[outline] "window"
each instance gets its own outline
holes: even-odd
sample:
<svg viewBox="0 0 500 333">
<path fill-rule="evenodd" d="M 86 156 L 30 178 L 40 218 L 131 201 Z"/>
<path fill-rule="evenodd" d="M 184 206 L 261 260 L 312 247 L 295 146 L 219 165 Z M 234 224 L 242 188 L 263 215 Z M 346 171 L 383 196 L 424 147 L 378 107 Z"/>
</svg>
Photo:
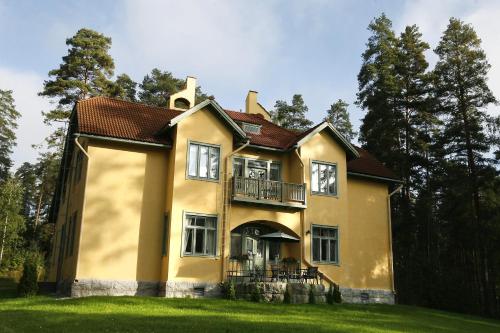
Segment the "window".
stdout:
<svg viewBox="0 0 500 333">
<path fill-rule="evenodd" d="M 220 149 L 219 147 L 209 145 L 194 143 L 189 143 L 188 166 L 188 178 L 198 179 L 217 180 L 219 179 L 219 171 Z"/>
<path fill-rule="evenodd" d="M 311 189 L 313 194 L 317 194 L 330 195 L 334 196 L 337 195 L 337 169 L 335 164 L 322 163 L 318 162 L 312 162 L 311 179 Z"/>
<path fill-rule="evenodd" d="M 338 263 L 338 230 L 336 227 L 318 226 L 312 226 L 312 236 L 313 240 L 312 244 L 312 256 L 314 262 L 325 263 Z"/>
<path fill-rule="evenodd" d="M 78 182 L 81 180 L 83 163 L 83 153 L 79 150 L 77 154 L 76 163 L 76 181 Z"/>
<path fill-rule="evenodd" d="M 69 255 L 71 256 L 73 255 L 75 238 L 75 234 L 77 219 L 77 212 L 74 212 L 70 221 L 71 231 L 71 235 L 69 251 Z"/>
<path fill-rule="evenodd" d="M 167 244 L 168 220 L 168 214 L 164 214 L 163 223 L 162 245 L 162 256 L 166 256 L 167 254 Z"/>
<path fill-rule="evenodd" d="M 261 125 L 247 123 L 243 122 L 242 125 L 242 127 L 243 131 L 244 131 L 251 134 L 260 134 L 261 132 Z"/>
<path fill-rule="evenodd" d="M 244 177 L 248 178 L 257 179 L 277 181 L 281 181 L 281 165 L 279 161 L 259 160 L 252 159 L 246 158 L 238 157 L 233 159 L 233 176 L 238 177 Z"/>
<path fill-rule="evenodd" d="M 196 215 L 192 214 L 187 214 L 185 218 L 183 254 L 187 255 L 216 256 L 216 242 L 217 222 L 217 218 L 213 216 Z"/>
</svg>

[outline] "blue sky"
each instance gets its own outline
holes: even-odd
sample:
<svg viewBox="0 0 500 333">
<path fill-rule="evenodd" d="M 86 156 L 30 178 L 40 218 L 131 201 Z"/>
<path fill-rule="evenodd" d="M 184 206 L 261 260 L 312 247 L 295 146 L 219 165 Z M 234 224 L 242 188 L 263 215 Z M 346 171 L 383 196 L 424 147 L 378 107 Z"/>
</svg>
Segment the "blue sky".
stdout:
<svg viewBox="0 0 500 333">
<path fill-rule="evenodd" d="M 30 145 L 40 143 L 49 130 L 42 122 L 41 111 L 50 109 L 49 100 L 36 96 L 49 70 L 57 67 L 66 51 L 65 39 L 73 35 L 79 28 L 86 27 L 99 31 L 113 39 L 111 53 L 115 60 L 116 74 L 125 72 L 138 82 L 154 67 L 173 72 L 177 77 L 196 76 L 204 91 L 214 95 L 219 103 L 229 109 L 242 109 L 247 91 L 253 89 L 259 91 L 259 101 L 269 110 L 277 99 L 290 100 L 293 93 L 301 93 L 310 109 L 309 117 L 315 122 L 320 121 L 331 103 L 340 98 L 351 104 L 349 109 L 355 128 L 359 127 L 363 112 L 354 105 L 357 89 L 356 77 L 360 67 L 362 54 L 369 34 L 366 28 L 372 19 L 384 12 L 391 18 L 398 33 L 407 25 L 418 24 L 425 38 L 434 49 L 450 17 L 455 16 L 473 24 L 481 38 L 491 64 L 490 86 L 500 99 L 500 40 L 497 21 L 500 16 L 500 2 L 491 0 L 461 1 L 442 0 L 400 1 L 367 0 L 363 1 L 292 1 L 218 1 L 210 0 L 190 1 L 42 1 L 0 0 L 0 89 L 13 89 L 18 110 L 23 114 L 18 131 L 18 146 L 13 154 L 17 166 L 25 160 L 33 161 L 38 154 Z M 428 60 L 433 64 L 437 58 L 429 51 Z M 496 106 L 491 112 L 498 114 Z"/>
</svg>

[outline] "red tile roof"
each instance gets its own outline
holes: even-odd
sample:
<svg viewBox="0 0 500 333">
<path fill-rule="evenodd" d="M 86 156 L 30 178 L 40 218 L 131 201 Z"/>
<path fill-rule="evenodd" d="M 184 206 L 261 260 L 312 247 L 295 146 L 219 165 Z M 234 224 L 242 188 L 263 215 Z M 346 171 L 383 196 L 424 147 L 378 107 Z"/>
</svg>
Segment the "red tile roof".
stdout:
<svg viewBox="0 0 500 333">
<path fill-rule="evenodd" d="M 78 131 L 79 133 L 88 134 L 154 143 L 169 144 L 171 140 L 166 136 L 157 136 L 156 134 L 169 120 L 183 112 L 160 107 L 156 107 L 104 97 L 95 97 L 80 101 L 76 104 Z"/>
<path fill-rule="evenodd" d="M 386 167 L 378 160 L 366 150 L 358 147 L 355 147 L 361 157 L 348 161 L 347 166 L 348 172 L 358 173 L 361 174 L 398 180 L 398 178 L 393 171 Z"/>
<path fill-rule="evenodd" d="M 78 102 L 76 106 L 77 128 L 76 133 L 88 134 L 153 143 L 170 144 L 170 138 L 165 134 L 157 135 L 171 120 L 183 112 L 162 107 L 157 107 L 105 97 L 95 97 Z M 318 125 L 306 131 L 299 133 L 286 129 L 266 120 L 261 115 L 225 110 L 228 115 L 236 122 L 245 122 L 262 126 L 260 134 L 246 133 L 252 145 L 281 149 L 285 150 L 290 148 L 299 140 L 315 129 Z M 365 150 L 356 147 L 361 157 L 348 161 L 348 171 L 363 174 L 393 179 L 397 179 L 396 175 Z"/>
</svg>

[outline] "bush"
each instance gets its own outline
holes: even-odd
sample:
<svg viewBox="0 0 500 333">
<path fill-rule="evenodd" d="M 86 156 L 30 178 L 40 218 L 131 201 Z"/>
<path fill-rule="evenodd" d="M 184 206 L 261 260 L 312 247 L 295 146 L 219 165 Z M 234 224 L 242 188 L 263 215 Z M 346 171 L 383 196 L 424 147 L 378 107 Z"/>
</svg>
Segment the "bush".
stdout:
<svg viewBox="0 0 500 333">
<path fill-rule="evenodd" d="M 232 300 L 236 300 L 236 295 L 234 283 L 233 281 L 226 281 L 222 283 L 221 284 L 221 291 L 225 299 Z"/>
<path fill-rule="evenodd" d="M 255 283 L 253 286 L 253 289 L 251 293 L 251 301 L 256 302 L 261 302 L 262 300 L 262 296 L 261 289 L 258 284 L 259 283 Z"/>
<path fill-rule="evenodd" d="M 334 289 L 332 294 L 333 300 L 336 303 L 340 303 L 342 302 L 342 298 L 341 293 L 339 287 L 339 285 L 335 284 L 334 285 Z"/>
<path fill-rule="evenodd" d="M 38 291 L 38 283 L 37 285 L 40 263 L 40 255 L 36 253 L 28 254 L 24 262 L 23 269 L 23 273 L 19 282 L 18 289 L 18 295 L 24 297 L 28 297 L 36 295 Z"/>
<path fill-rule="evenodd" d="M 309 292 L 309 304 L 316 304 L 316 301 L 314 293 L 314 285 L 310 285 Z"/>
<path fill-rule="evenodd" d="M 283 302 L 286 304 L 290 304 L 291 302 L 291 295 L 288 285 L 285 289 Z"/>
<path fill-rule="evenodd" d="M 335 303 L 334 296 L 334 288 L 333 284 L 330 284 L 329 289 L 326 295 L 326 300 L 328 304 L 333 304 Z"/>
</svg>

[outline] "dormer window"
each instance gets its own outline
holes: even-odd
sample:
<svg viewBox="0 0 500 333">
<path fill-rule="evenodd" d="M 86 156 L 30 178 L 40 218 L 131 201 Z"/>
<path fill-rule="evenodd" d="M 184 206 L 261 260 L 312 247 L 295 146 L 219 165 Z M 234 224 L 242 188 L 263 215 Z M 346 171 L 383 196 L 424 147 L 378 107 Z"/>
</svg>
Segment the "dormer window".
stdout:
<svg viewBox="0 0 500 333">
<path fill-rule="evenodd" d="M 255 134 L 260 134 L 261 132 L 261 125 L 247 123 L 243 122 L 242 124 L 242 128 L 246 133 Z"/>
</svg>

